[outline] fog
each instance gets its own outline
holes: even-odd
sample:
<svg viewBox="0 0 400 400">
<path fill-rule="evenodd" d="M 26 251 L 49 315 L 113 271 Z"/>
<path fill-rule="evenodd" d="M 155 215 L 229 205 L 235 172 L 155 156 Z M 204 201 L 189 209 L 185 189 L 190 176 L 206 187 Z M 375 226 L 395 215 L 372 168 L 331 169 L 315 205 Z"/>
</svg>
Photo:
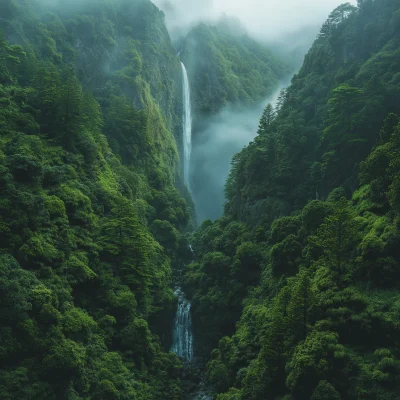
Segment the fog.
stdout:
<svg viewBox="0 0 400 400">
<path fill-rule="evenodd" d="M 151 0 L 165 13 L 166 23 L 172 38 L 176 40 L 180 39 L 198 22 L 215 23 L 223 17 L 231 17 L 241 21 L 234 26 L 241 29 L 255 39 L 268 45 L 296 68 L 301 65 L 304 55 L 315 38 L 321 26 L 331 11 L 345 0 L 223 0 Z M 281 88 L 289 84 L 290 76 L 287 81 L 282 83 L 273 95 L 256 106 L 238 111 L 238 105 L 233 105 L 235 109 L 227 107 L 201 124 L 204 128 L 194 133 L 191 166 L 192 193 L 199 222 L 209 218 L 214 220 L 222 215 L 225 201 L 224 188 L 231 166 L 232 157 L 256 137 L 258 123 L 264 107 L 269 102 L 274 104 Z M 74 7 L 81 4 L 83 0 L 69 0 L 63 7 Z M 60 5 L 60 0 L 41 0 L 48 6 Z M 356 0 L 351 0 L 350 3 L 356 4 Z"/>
<path fill-rule="evenodd" d="M 214 21 L 224 14 L 239 18 L 251 36 L 266 41 L 272 41 L 299 31 L 303 31 L 305 27 L 313 26 L 317 29 L 321 26 L 331 11 L 346 0 L 245 0 L 153 0 L 153 2 L 165 12 L 167 25 L 174 36 L 179 32 L 183 33 L 193 25 L 200 21 Z M 351 3 L 356 4 L 356 0 L 350 0 Z"/>
<path fill-rule="evenodd" d="M 192 187 L 192 192 L 196 207 L 196 211 L 199 222 L 208 219 L 218 219 L 223 213 L 223 208 L 225 201 L 224 188 L 230 169 L 232 157 L 253 140 L 257 133 L 258 123 L 264 108 L 268 103 L 275 104 L 281 88 L 287 86 L 288 82 L 282 82 L 274 94 L 261 103 L 250 109 L 243 109 L 240 113 L 237 108 L 226 107 L 219 113 L 204 123 L 208 127 L 202 131 L 196 133 L 191 163 Z"/>
<path fill-rule="evenodd" d="M 345 1 L 341 0 L 245 0 L 168 0 L 153 0 L 166 14 L 166 22 L 173 40 L 178 40 L 186 34 L 192 26 L 200 22 L 215 23 L 223 17 L 239 19 L 238 27 L 255 39 L 268 45 L 296 68 L 300 67 L 304 56 L 315 38 L 321 26 L 332 10 Z M 235 104 L 235 111 L 227 107 L 207 121 L 202 121 L 202 125 L 207 127 L 194 133 L 191 166 L 192 193 L 199 222 L 207 218 L 216 219 L 222 215 L 225 201 L 224 186 L 230 170 L 232 157 L 251 141 L 256 135 L 258 123 L 264 107 L 269 101 L 274 104 L 282 86 L 288 86 L 290 79 L 284 85 L 280 85 L 275 94 L 258 106 L 238 112 Z M 351 0 L 355 5 L 357 0 Z"/>
</svg>

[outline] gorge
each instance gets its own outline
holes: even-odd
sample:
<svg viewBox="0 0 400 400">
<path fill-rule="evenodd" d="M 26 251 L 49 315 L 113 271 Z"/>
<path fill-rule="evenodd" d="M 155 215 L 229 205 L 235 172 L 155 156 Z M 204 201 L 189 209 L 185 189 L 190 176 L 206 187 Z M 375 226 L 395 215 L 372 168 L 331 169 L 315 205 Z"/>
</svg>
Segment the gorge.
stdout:
<svg viewBox="0 0 400 400">
<path fill-rule="evenodd" d="M 144 0 L 0 0 L 0 400 L 396 400 L 400 398 L 400 4 L 398 0 L 362 0 L 341 4 L 335 0 L 214 2 L 235 16 L 216 15 L 211 2 Z M 279 15 L 279 26 L 270 19 Z"/>
</svg>

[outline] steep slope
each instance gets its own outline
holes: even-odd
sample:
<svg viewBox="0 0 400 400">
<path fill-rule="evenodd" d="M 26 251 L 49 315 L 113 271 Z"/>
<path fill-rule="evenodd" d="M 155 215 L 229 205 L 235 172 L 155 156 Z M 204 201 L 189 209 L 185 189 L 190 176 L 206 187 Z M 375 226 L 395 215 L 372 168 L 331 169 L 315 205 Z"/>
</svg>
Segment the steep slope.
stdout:
<svg viewBox="0 0 400 400">
<path fill-rule="evenodd" d="M 261 120 L 257 138 L 234 158 L 231 173 L 226 186 L 227 203 L 224 217 L 214 223 L 207 220 L 195 234 L 192 242 L 197 261 L 186 268 L 185 289 L 192 299 L 195 334 L 204 349 L 213 349 L 207 372 L 208 380 L 219 394 L 217 400 L 260 399 L 304 400 L 361 399 L 397 399 L 400 394 L 399 377 L 400 355 L 398 351 L 400 254 L 399 215 L 399 119 L 394 113 L 400 114 L 398 76 L 400 69 L 398 53 L 400 3 L 395 0 L 361 1 L 357 10 L 347 4 L 340 7 L 331 14 L 290 87 L 281 93 L 277 110 L 267 107 Z"/>
<path fill-rule="evenodd" d="M 398 58 L 399 29 L 397 17 L 397 2 L 391 1 L 368 2 L 356 13 L 350 13 L 353 7 L 345 5 L 335 11 L 324 25 L 318 38 L 307 55 L 303 66 L 288 89 L 282 92 L 279 101 L 279 113 L 267 132 L 236 157 L 232 174 L 227 186 L 228 203 L 226 210 L 228 214 L 251 223 L 259 223 L 259 210 L 270 210 L 262 213 L 269 218 L 268 223 L 280 213 L 285 214 L 305 205 L 307 201 L 317 198 L 326 198 L 333 189 L 342 185 L 349 196 L 356 188 L 359 162 L 365 158 L 376 140 L 376 136 L 386 115 L 391 112 L 400 113 L 398 70 L 400 69 Z M 269 140 L 270 154 L 258 150 L 266 147 Z M 255 164 L 259 173 L 253 173 Z"/>
<path fill-rule="evenodd" d="M 183 232 L 190 227 L 190 207 L 178 190 L 188 198 L 180 178 L 178 151 L 173 131 L 180 122 L 180 68 L 158 9 L 148 1 L 54 2 L 54 8 L 47 2 L 5 0 L 1 2 L 0 26 L 7 40 L 0 38 L 0 257 L 0 398 L 5 399 L 182 399 L 181 364 L 175 355 L 163 352 L 170 346 L 175 299 L 171 290 L 172 268 L 186 262 L 188 244 Z"/>
<path fill-rule="evenodd" d="M 123 107 L 124 97 L 133 114 L 140 110 L 145 110 L 145 116 L 138 114 L 139 125 L 133 127 L 139 132 L 147 129 L 152 148 L 138 153 L 137 148 L 138 135 L 129 131 L 129 126 L 125 123 L 125 132 L 108 125 L 104 128 L 113 150 L 120 154 L 126 164 L 132 161 L 133 157 L 144 167 L 149 164 L 152 169 L 157 162 L 166 167 L 161 173 L 167 175 L 175 174 L 179 178 L 177 144 L 180 153 L 182 104 L 181 93 L 181 72 L 179 60 L 176 56 L 163 21 L 163 15 L 150 1 L 140 0 L 135 1 L 97 2 L 89 0 L 82 2 L 62 2 L 46 3 L 36 2 L 34 7 L 22 0 L 17 2 L 7 0 L 4 6 L 7 10 L 4 14 L 5 18 L 0 19 L 0 27 L 11 42 L 22 45 L 29 56 L 51 61 L 59 65 L 63 64 L 74 65 L 77 76 L 85 89 L 93 93 L 102 106 L 105 113 L 113 109 Z M 30 75 L 35 74 L 35 61 L 29 62 Z M 178 180 L 176 184 L 184 191 L 183 186 Z M 163 159 L 157 160 L 153 159 L 155 155 Z"/>
</svg>

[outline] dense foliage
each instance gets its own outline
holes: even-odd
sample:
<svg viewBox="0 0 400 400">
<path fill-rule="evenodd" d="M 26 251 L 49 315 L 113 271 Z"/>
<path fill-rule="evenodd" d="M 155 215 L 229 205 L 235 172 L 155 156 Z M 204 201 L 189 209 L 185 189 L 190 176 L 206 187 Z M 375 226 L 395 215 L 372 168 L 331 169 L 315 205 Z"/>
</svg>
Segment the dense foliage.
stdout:
<svg viewBox="0 0 400 400">
<path fill-rule="evenodd" d="M 332 12 L 289 88 L 281 92 L 276 109 L 269 104 L 261 118 L 257 138 L 234 158 L 226 189 L 225 216 L 216 222 L 205 221 L 193 236 L 194 263 L 186 234 L 193 226 L 194 213 L 190 196 L 182 182 L 179 161 L 181 134 L 181 67 L 164 25 L 163 14 L 148 0 L 89 0 L 83 1 L 0 0 L 0 109 L 0 398 L 5 400 L 182 399 L 184 395 L 182 364 L 174 354 L 168 353 L 176 300 L 171 289 L 173 269 L 184 269 L 183 284 L 192 301 L 197 354 L 210 354 L 206 376 L 218 400 L 394 400 L 400 398 L 400 301 L 398 280 L 400 276 L 400 0 L 358 0 L 358 9 L 346 3 Z M 288 70 L 269 51 L 240 32 L 233 33 L 232 21 L 223 21 L 217 26 L 198 25 L 185 39 L 182 54 L 191 77 L 196 118 L 214 113 L 229 103 L 253 104 L 269 93 Z M 198 374 L 197 366 L 185 374 Z"/>
<path fill-rule="evenodd" d="M 190 226 L 191 210 L 177 188 L 189 199 L 179 175 L 178 151 L 172 129 L 180 124 L 180 64 L 174 53 L 160 11 L 148 1 L 61 2 L 53 8 L 47 4 L 22 0 L 1 0 L 0 24 L 5 36 L 0 36 L 0 391 L 0 399 L 27 399 L 182 399 L 181 364 L 176 355 L 163 352 L 169 345 L 176 299 L 171 289 L 172 265 L 180 265 L 188 245 L 183 233 Z"/>
<path fill-rule="evenodd" d="M 358 165 L 369 153 L 387 113 L 400 113 L 399 59 L 399 36 L 398 1 L 364 1 L 355 13 L 351 5 L 344 5 L 335 10 L 324 25 L 318 38 L 309 52 L 299 73 L 295 75 L 289 88 L 281 92 L 277 107 L 279 111 L 268 129 L 263 129 L 259 137 L 234 159 L 232 172 L 226 187 L 228 202 L 226 209 L 227 215 L 243 220 L 251 224 L 259 222 L 260 215 L 264 216 L 268 225 L 278 214 L 286 214 L 305 205 L 308 201 L 318 198 L 326 198 L 333 189 L 342 186 L 349 197 L 357 187 Z"/>
<path fill-rule="evenodd" d="M 186 268 L 185 287 L 193 300 L 195 332 L 205 350 L 213 351 L 207 369 L 207 381 L 215 387 L 217 400 L 270 400 L 398 399 L 400 395 L 399 311 L 400 245 L 400 138 L 399 34 L 400 1 L 396 0 L 360 0 L 357 9 L 346 3 L 333 11 L 289 88 L 281 93 L 276 110 L 269 106 L 262 115 L 257 138 L 234 158 L 231 173 L 226 186 L 227 203 L 224 217 L 213 223 L 207 220 L 194 235 L 193 246 L 197 261 Z"/>
</svg>

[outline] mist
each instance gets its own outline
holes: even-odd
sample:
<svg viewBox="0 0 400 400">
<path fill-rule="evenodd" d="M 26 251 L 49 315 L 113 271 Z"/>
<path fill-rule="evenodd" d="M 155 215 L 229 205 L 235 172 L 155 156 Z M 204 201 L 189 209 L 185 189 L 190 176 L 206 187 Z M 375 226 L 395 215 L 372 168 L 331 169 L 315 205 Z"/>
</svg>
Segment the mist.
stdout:
<svg viewBox="0 0 400 400">
<path fill-rule="evenodd" d="M 201 22 L 212 24 L 231 18 L 235 20 L 233 25 L 238 34 L 246 33 L 254 39 L 267 45 L 296 69 L 301 66 L 304 56 L 314 40 L 321 26 L 333 9 L 342 4 L 344 0 L 288 0 L 284 1 L 272 0 L 249 0 L 245 2 L 237 0 L 171 0 L 154 0 L 152 1 L 164 11 L 168 29 L 173 40 L 178 41 L 195 25 Z M 274 94 L 267 99 L 251 109 L 246 108 L 238 112 L 238 104 L 234 105 L 235 109 L 227 107 L 214 116 L 202 121 L 203 128 L 196 132 L 193 138 L 193 147 L 191 163 L 191 179 L 192 195 L 195 203 L 198 222 L 208 219 L 214 220 L 222 216 L 225 201 L 224 188 L 231 166 L 232 157 L 254 139 L 263 109 L 268 102 L 274 104 L 281 88 L 289 83 L 289 80 L 281 84 Z M 356 5 L 356 0 L 350 2 Z"/>
<path fill-rule="evenodd" d="M 196 133 L 192 156 L 191 167 L 192 193 L 196 208 L 197 217 L 199 223 L 206 219 L 215 220 L 222 216 L 225 202 L 224 187 L 230 171 L 232 157 L 250 143 L 256 136 L 260 118 L 265 107 L 269 102 L 275 106 L 280 90 L 288 85 L 289 81 L 283 81 L 274 93 L 258 105 L 238 111 L 238 108 L 226 107 L 217 114 L 205 122 L 206 129 Z"/>
<path fill-rule="evenodd" d="M 317 31 L 332 10 L 344 2 L 344 0 L 288 0 L 284 1 L 274 0 L 248 0 L 244 2 L 240 0 L 197 0 L 152 0 L 155 4 L 163 10 L 166 15 L 166 21 L 171 33 L 175 37 L 180 34 L 185 34 L 190 27 L 201 21 L 206 22 L 216 21 L 223 15 L 239 18 L 249 34 L 256 39 L 269 42 L 274 41 L 286 36 L 293 37 L 294 33 L 301 32 L 307 27 L 313 27 Z M 349 2 L 356 5 L 356 0 L 350 0 Z"/>
</svg>

